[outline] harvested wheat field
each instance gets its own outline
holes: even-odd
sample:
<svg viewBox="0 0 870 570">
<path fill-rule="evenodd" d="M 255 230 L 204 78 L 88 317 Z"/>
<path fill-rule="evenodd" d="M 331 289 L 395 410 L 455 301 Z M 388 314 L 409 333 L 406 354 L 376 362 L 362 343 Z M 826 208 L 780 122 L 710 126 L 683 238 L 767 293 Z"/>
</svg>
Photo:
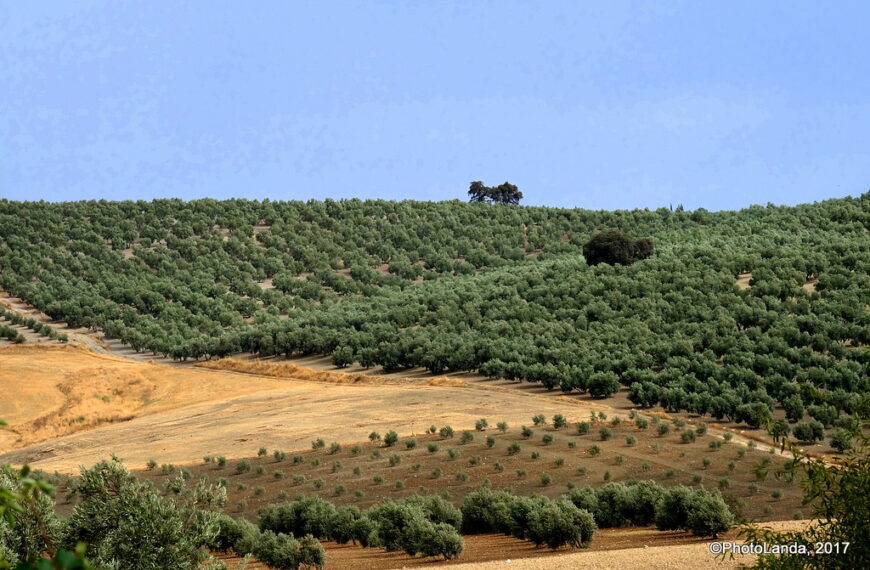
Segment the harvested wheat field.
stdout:
<svg viewBox="0 0 870 570">
<path fill-rule="evenodd" d="M 0 462 L 27 464 L 49 471 L 75 472 L 80 464 L 91 464 L 114 453 L 133 466 L 155 457 L 162 462 L 187 463 L 206 454 L 221 454 L 231 458 L 248 456 L 252 444 L 291 450 L 307 448 L 314 437 L 348 441 L 364 440 L 370 431 L 394 429 L 404 435 L 423 432 L 431 423 L 470 426 L 478 417 L 498 417 L 510 422 L 528 422 L 528 396 L 519 393 L 484 391 L 455 386 L 449 381 L 403 385 L 345 384 L 190 367 L 138 362 L 91 352 L 79 347 L 21 347 L 0 349 L 0 415 L 11 425 L 0 432 Z M 564 411 L 558 402 L 542 399 L 533 406 L 537 412 L 548 414 Z"/>
<path fill-rule="evenodd" d="M 6 347 L 0 351 L 0 390 L 5 396 L 0 403 L 0 414 L 10 425 L 0 432 L 0 450 L 5 452 L 48 440 L 62 442 L 64 437 L 107 427 L 111 430 L 120 424 L 134 419 L 197 405 L 220 398 L 231 398 L 250 393 L 252 389 L 237 377 L 137 362 L 96 353 L 74 346 L 31 346 Z M 256 388 L 264 390 L 275 389 L 285 383 L 263 378 Z M 44 455 L 54 454 L 46 449 Z"/>
</svg>

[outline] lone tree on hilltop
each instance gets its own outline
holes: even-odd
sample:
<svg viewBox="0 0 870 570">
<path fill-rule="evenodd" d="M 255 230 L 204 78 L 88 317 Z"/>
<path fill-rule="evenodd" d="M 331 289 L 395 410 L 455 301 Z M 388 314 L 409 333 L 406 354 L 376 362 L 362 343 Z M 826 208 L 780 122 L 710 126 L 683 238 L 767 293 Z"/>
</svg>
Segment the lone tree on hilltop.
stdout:
<svg viewBox="0 0 870 570">
<path fill-rule="evenodd" d="M 597 234 L 583 246 L 583 253 L 588 265 L 596 265 L 600 263 L 627 265 L 648 257 L 654 252 L 654 245 L 651 238 L 633 239 L 622 231 L 614 230 L 607 230 Z"/>
<path fill-rule="evenodd" d="M 470 185 L 468 193 L 471 202 L 485 202 L 517 205 L 523 197 L 523 195 L 516 185 L 511 184 L 507 181 L 496 187 L 487 187 L 480 181 L 472 181 Z"/>
</svg>

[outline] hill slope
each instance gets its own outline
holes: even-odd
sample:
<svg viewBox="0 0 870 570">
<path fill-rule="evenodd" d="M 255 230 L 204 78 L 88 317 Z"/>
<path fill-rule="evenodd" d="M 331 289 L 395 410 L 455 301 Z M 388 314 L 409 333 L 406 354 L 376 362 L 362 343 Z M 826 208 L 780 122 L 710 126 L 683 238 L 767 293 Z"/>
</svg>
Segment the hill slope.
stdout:
<svg viewBox="0 0 870 570">
<path fill-rule="evenodd" d="M 628 385 L 634 402 L 759 424 L 779 405 L 795 420 L 805 419 L 805 409 L 829 426 L 840 412 L 849 413 L 854 396 L 867 397 L 870 379 L 867 343 L 870 338 L 870 195 L 795 207 L 752 207 L 738 212 L 590 211 L 448 203 L 192 201 L 41 203 L 0 202 L 0 285 L 58 320 L 102 330 L 138 350 L 151 350 L 181 359 L 248 351 L 264 355 L 332 354 L 336 364 L 382 365 L 388 369 L 420 365 L 434 372 L 465 369 L 603 396 Z M 615 228 L 655 240 L 656 255 L 630 266 L 585 266 L 580 248 L 598 229 Z"/>
</svg>

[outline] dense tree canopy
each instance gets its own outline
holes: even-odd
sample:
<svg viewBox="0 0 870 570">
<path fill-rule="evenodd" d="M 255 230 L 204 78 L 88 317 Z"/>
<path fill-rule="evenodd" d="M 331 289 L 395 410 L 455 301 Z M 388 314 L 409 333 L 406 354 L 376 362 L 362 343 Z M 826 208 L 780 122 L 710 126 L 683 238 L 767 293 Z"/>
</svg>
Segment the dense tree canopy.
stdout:
<svg viewBox="0 0 870 570">
<path fill-rule="evenodd" d="M 588 265 L 596 265 L 600 263 L 627 265 L 646 258 L 652 254 L 654 249 L 653 241 L 649 238 L 634 240 L 624 232 L 616 230 L 608 230 L 597 234 L 583 246 L 583 253 Z"/>
<path fill-rule="evenodd" d="M 268 355 L 332 354 L 337 365 L 421 366 L 432 371 L 476 370 L 485 375 L 540 382 L 549 388 L 606 397 L 621 387 L 637 405 L 683 410 L 762 425 L 775 407 L 785 407 L 789 420 L 837 425 L 870 390 L 870 239 L 870 195 L 794 207 L 754 206 L 738 212 L 647 210 L 601 212 L 532 207 L 504 208 L 458 201 L 435 203 L 345 200 L 317 202 L 192 201 L 37 203 L 0 201 L 0 286 L 52 316 L 75 325 L 99 329 L 133 347 L 180 359 L 222 356 L 243 350 Z M 657 254 L 632 265 L 586 264 L 582 249 L 603 227 L 652 239 Z M 737 286 L 739 275 L 749 275 L 747 286 Z"/>
<path fill-rule="evenodd" d="M 507 182 L 495 187 L 487 187 L 480 181 L 472 181 L 468 193 L 471 202 L 487 202 L 501 204 L 510 204 L 517 205 L 524 196 L 517 186 Z"/>
</svg>

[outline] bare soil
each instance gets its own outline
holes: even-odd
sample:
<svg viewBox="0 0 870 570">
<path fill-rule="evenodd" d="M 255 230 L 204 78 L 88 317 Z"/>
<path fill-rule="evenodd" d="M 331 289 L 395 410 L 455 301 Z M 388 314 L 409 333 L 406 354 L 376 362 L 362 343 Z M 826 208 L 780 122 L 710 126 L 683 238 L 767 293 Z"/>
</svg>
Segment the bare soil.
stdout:
<svg viewBox="0 0 870 570">
<path fill-rule="evenodd" d="M 219 465 L 216 454 L 185 467 L 196 481 L 202 474 L 213 480 L 225 479 L 229 502 L 226 512 L 253 519 L 258 508 L 301 495 L 320 496 L 338 505 L 353 504 L 363 508 L 384 500 L 403 498 L 416 493 L 440 495 L 457 504 L 468 494 L 483 484 L 523 495 L 540 495 L 557 498 L 568 492 L 571 486 L 599 486 L 608 481 L 655 480 L 666 485 L 700 485 L 720 489 L 737 514 L 753 520 L 777 520 L 811 512 L 801 504 L 802 494 L 798 480 L 777 479 L 775 472 L 783 467 L 783 458 L 733 444 L 725 444 L 717 450 L 709 450 L 710 435 L 689 444 L 679 443 L 675 432 L 661 438 L 625 422 L 612 428 L 613 438 L 603 442 L 598 432 L 600 424 L 588 435 L 578 435 L 574 429 L 535 428 L 533 435 L 526 440 L 515 423 L 504 434 L 491 428 L 485 432 L 473 432 L 473 441 L 462 444 L 458 428 L 455 437 L 443 440 L 439 435 L 423 434 L 411 438 L 403 434 L 396 446 L 388 447 L 379 442 L 340 442 L 341 449 L 333 453 L 330 449 L 333 440 L 325 439 L 323 449 L 289 452 L 275 458 L 275 448 L 265 446 L 264 456 L 254 455 L 261 445 L 251 439 L 248 457 Z M 138 473 L 161 488 L 178 474 L 181 467 L 168 465 Z M 757 465 L 769 461 L 763 480 L 756 475 Z M 511 455 L 508 447 L 517 441 L 521 452 Z M 554 437 L 550 444 L 543 443 L 544 434 Z M 628 435 L 638 441 L 631 446 L 627 442 Z M 703 457 L 710 458 L 710 465 L 704 468 Z M 405 444 L 413 438 L 413 449 Z M 485 439 L 492 436 L 492 448 Z M 157 455 L 158 464 L 166 463 Z"/>
<path fill-rule="evenodd" d="M 479 417 L 497 417 L 515 424 L 529 417 L 528 397 L 518 393 L 484 391 L 452 386 L 420 384 L 400 385 L 346 385 L 132 361 L 69 347 L 44 350 L 36 347 L 11 347 L 0 350 L 0 392 L 11 395 L 0 402 L 0 415 L 13 425 L 0 433 L 0 462 L 27 463 L 47 471 L 74 472 L 80 464 L 89 464 L 115 453 L 132 465 L 142 465 L 153 457 L 161 462 L 186 463 L 208 454 L 221 454 L 230 458 L 245 457 L 260 445 L 292 451 L 307 448 L 316 436 L 339 441 L 363 441 L 371 431 L 395 430 L 403 435 L 420 434 L 431 424 L 469 426 Z M 552 415 L 565 409 L 558 401 L 542 399 L 532 406 L 537 412 Z M 103 403 L 115 405 L 108 416 L 103 411 Z M 125 420 L 106 424 L 107 418 L 119 416 Z"/>
<path fill-rule="evenodd" d="M 153 415 L 163 415 L 179 409 L 193 410 L 207 402 L 235 398 L 251 393 L 249 381 L 230 374 L 215 374 L 205 370 L 184 370 L 176 367 L 143 363 L 92 352 L 80 346 L 21 345 L 0 349 L 0 390 L 5 396 L 0 402 L 0 414 L 10 425 L 0 431 L 1 462 L 30 462 L 41 467 L 40 459 L 52 458 L 62 464 L 67 458 L 58 454 L 66 449 L 70 460 L 89 462 L 86 449 L 93 448 L 91 452 L 106 455 L 116 447 L 121 452 L 126 444 L 121 435 L 113 435 L 116 429 L 123 433 L 129 421 Z M 282 382 L 264 377 L 256 386 L 261 390 L 273 390 L 282 386 Z M 13 450 L 25 448 L 37 444 L 33 452 L 23 451 L 19 457 Z M 49 462 L 49 469 L 62 468 L 59 464 Z M 138 438 L 153 437 L 145 430 Z M 101 434 L 92 438 L 90 433 Z"/>
</svg>

